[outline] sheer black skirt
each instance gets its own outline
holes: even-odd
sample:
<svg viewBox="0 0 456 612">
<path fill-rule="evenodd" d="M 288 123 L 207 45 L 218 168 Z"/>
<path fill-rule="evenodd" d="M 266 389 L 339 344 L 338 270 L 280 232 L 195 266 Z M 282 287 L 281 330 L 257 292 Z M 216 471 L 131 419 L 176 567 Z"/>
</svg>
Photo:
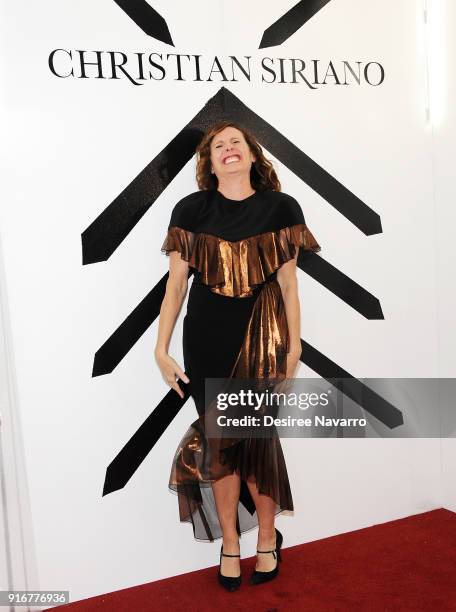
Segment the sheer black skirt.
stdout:
<svg viewBox="0 0 456 612">
<path fill-rule="evenodd" d="M 222 536 L 211 483 L 228 474 L 237 473 L 241 479 L 241 489 L 238 509 L 237 528 L 239 534 L 259 525 L 253 500 L 246 484 L 246 480 L 255 481 L 260 493 L 270 496 L 276 502 L 276 515 L 284 510 L 293 510 L 293 501 L 285 462 L 280 441 L 276 434 L 268 438 L 245 438 L 224 449 L 216 450 L 205 437 L 200 418 L 191 425 L 180 442 L 173 459 L 169 484 L 170 489 L 178 494 L 180 521 L 191 522 L 195 538 L 201 540 L 214 540 Z M 208 401 L 205 397 L 205 378 L 228 378 L 242 346 L 255 303 L 263 288 L 263 284 L 254 288 L 252 296 L 240 298 L 228 297 L 212 292 L 208 286 L 200 282 L 197 273 L 190 288 L 187 310 L 183 325 L 183 350 L 185 370 L 190 380 L 189 389 L 196 406 L 199 417 L 203 417 Z"/>
</svg>

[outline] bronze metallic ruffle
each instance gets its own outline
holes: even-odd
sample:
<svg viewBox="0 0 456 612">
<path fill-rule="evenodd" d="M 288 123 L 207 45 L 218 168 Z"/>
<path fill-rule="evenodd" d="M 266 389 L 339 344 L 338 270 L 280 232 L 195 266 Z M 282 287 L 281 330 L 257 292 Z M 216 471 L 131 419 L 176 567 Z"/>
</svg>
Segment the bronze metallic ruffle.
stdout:
<svg viewBox="0 0 456 612">
<path fill-rule="evenodd" d="M 196 234 L 176 226 L 169 228 L 161 249 L 167 255 L 174 250 L 180 252 L 182 258 L 201 273 L 201 281 L 209 286 L 214 293 L 231 297 L 247 297 L 252 295 L 252 288 L 264 282 L 270 274 L 295 256 L 297 246 L 318 253 L 321 248 L 307 226 L 303 223 L 257 235 L 237 241 L 228 241 L 211 234 L 201 233 Z"/>
</svg>

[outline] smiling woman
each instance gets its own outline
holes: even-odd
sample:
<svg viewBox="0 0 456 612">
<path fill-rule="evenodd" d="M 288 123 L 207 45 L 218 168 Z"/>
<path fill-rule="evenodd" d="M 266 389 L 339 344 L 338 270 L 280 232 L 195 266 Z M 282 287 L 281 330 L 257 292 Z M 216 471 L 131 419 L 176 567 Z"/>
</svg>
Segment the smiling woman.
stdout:
<svg viewBox="0 0 456 612">
<path fill-rule="evenodd" d="M 211 144 L 211 174 L 217 174 L 219 183 L 218 190 L 228 198 L 241 201 L 247 192 L 247 198 L 256 192 L 252 188 L 250 178 L 250 172 L 252 165 L 256 160 L 255 156 L 252 152 L 246 140 L 238 129 L 232 126 L 228 126 L 216 136 Z M 229 176 L 235 176 L 239 177 L 235 183 L 229 180 Z M 225 180 L 223 180 L 225 171 L 227 174 Z"/>
<path fill-rule="evenodd" d="M 199 418 L 191 424 L 178 446 L 172 463 L 169 487 L 178 494 L 180 520 L 192 523 L 195 538 L 207 540 L 223 537 L 218 578 L 224 588 L 234 590 L 240 586 L 239 535 L 258 525 L 258 561 L 251 580 L 254 585 L 274 578 L 278 572 L 277 562 L 282 536 L 274 526 L 275 515 L 285 510 L 293 510 L 293 501 L 283 452 L 276 430 L 272 428 L 265 437 L 212 438 L 206 429 L 214 413 L 205 386 L 206 378 L 256 380 L 261 388 L 293 376 L 301 354 L 299 301 L 297 289 L 296 264 L 299 247 L 318 253 L 320 247 L 306 225 L 301 207 L 293 197 L 281 192 L 278 177 L 254 136 L 239 125 L 231 122 L 221 122 L 207 132 L 198 146 L 197 180 L 200 190 L 183 198 L 174 207 L 162 249 L 170 258 L 170 271 L 161 311 L 155 355 L 164 379 L 183 397 L 178 381 L 188 384 Z M 185 371 L 167 353 L 171 333 L 187 289 L 189 266 L 194 270 L 183 328 L 183 348 Z"/>
</svg>

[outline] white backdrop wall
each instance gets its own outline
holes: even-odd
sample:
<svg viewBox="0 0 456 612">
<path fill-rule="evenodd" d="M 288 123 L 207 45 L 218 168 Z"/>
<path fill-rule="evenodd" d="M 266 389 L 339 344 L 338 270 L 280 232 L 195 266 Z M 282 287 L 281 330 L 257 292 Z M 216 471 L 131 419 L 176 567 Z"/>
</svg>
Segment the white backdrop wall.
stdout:
<svg viewBox="0 0 456 612">
<path fill-rule="evenodd" d="M 448 283 L 454 214 L 450 156 L 455 123 L 449 107 L 455 91 L 446 90 L 446 112 L 453 124 L 448 134 L 444 122 L 434 134 L 426 117 L 425 30 L 422 1 L 332 0 L 282 44 L 258 50 L 263 32 L 296 3 L 279 0 L 273 3 L 205 0 L 196 3 L 155 1 L 150 3 L 167 21 L 175 47 L 148 36 L 112 0 L 45 1 L 41 3 L 2 3 L 1 112 L 3 126 L 1 233 L 3 248 L 2 308 L 8 315 L 4 356 L 15 367 L 4 382 L 16 392 L 4 395 L 4 443 L 15 452 L 27 475 L 15 474 L 21 485 L 22 548 L 10 549 L 10 563 L 23 564 L 13 583 L 16 588 L 69 589 L 73 600 L 216 564 L 218 548 L 194 542 L 190 525 L 179 525 L 176 498 L 167 488 L 171 459 L 180 437 L 197 415 L 192 400 L 187 402 L 125 487 L 102 498 L 105 469 L 168 391 L 153 358 L 157 320 L 109 375 L 91 377 L 95 352 L 167 271 L 168 259 L 160 252 L 173 204 L 195 188 L 195 159 L 190 160 L 106 261 L 82 266 L 81 234 L 223 85 L 380 215 L 384 232 L 368 237 L 266 150 L 277 169 L 284 190 L 300 200 L 307 222 L 321 245 L 323 258 L 381 300 L 385 320 L 368 320 L 312 278 L 298 270 L 302 310 L 302 338 L 356 377 L 431 377 L 454 375 L 452 315 L 455 287 Z M 455 445 L 435 439 L 287 440 L 283 440 L 293 491 L 296 515 L 278 518 L 288 546 L 456 503 L 451 484 Z M 130 56 L 138 52 L 201 54 L 203 80 L 198 83 L 190 73 L 180 82 L 172 69 L 163 80 L 146 80 L 139 87 L 126 79 L 58 78 L 49 70 L 48 57 L 53 49 L 120 50 Z M 263 57 L 343 62 L 379 62 L 386 72 L 382 85 L 336 85 L 333 78 L 311 90 L 305 83 L 268 83 L 261 81 Z M 214 55 L 225 61 L 231 55 L 252 57 L 252 80 L 222 81 L 218 72 L 207 78 Z M 181 346 L 183 309 L 173 336 L 171 354 L 183 365 Z M 256 533 L 242 538 L 242 555 L 254 554 Z M 297 376 L 316 376 L 303 363 Z M 70 69 L 61 53 L 59 70 Z M 14 417 L 21 426 L 14 431 L 8 425 Z"/>
<path fill-rule="evenodd" d="M 455 174 L 456 144 L 456 44 L 454 35 L 456 24 L 456 4 L 450 0 L 435 2 L 430 17 L 429 27 L 430 45 L 429 61 L 430 83 L 430 101 L 432 112 L 432 165 L 434 180 L 434 193 L 436 208 L 436 231 L 437 277 L 438 297 L 437 301 L 439 356 L 439 376 L 453 379 L 456 375 L 455 347 L 456 343 L 455 306 L 455 279 L 456 259 L 453 230 L 456 226 L 456 197 Z M 456 446 L 454 438 L 443 438 L 441 450 L 443 506 L 456 512 Z"/>
</svg>

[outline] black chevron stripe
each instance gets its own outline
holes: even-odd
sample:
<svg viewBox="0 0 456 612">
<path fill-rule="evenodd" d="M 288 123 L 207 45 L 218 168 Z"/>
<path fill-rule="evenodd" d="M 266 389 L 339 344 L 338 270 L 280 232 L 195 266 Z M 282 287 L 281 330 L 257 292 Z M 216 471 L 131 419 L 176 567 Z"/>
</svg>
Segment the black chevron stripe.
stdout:
<svg viewBox="0 0 456 612">
<path fill-rule="evenodd" d="M 260 49 L 279 45 L 288 39 L 327 4 L 331 1 L 329 0 L 302 0 L 293 7 L 264 31 L 259 47 Z"/>
<path fill-rule="evenodd" d="M 107 494 L 120 489 L 128 482 L 172 421 L 189 397 L 189 385 L 180 380 L 178 385 L 184 390 L 184 399 L 180 397 L 174 389 L 170 389 L 157 406 L 119 452 L 109 465 L 106 471 L 103 495 Z"/>
<path fill-rule="evenodd" d="M 365 289 L 331 264 L 319 255 L 301 248 L 297 262 L 298 267 L 304 271 L 318 282 L 322 284 L 331 292 L 352 308 L 357 311 L 367 319 L 372 320 L 384 319 L 383 313 L 379 299 Z"/>
<path fill-rule="evenodd" d="M 218 118 L 217 113 L 222 112 L 224 117 L 229 110 L 235 113 L 236 119 L 246 124 L 258 134 L 262 143 L 266 140 L 273 153 L 286 164 L 287 157 L 295 167 L 296 173 L 300 175 L 300 166 L 296 162 L 297 153 L 293 152 L 293 145 L 272 127 L 250 111 L 223 87 L 223 96 L 218 94 L 211 99 L 193 121 L 184 128 L 173 140 L 91 225 L 83 234 L 84 259 L 90 259 L 87 252 L 92 252 L 92 262 L 97 258 L 106 258 L 139 220 L 151 204 L 162 192 L 167 183 L 166 178 L 174 177 L 193 155 L 203 131 Z M 158 315 L 163 297 L 166 281 L 164 277 L 95 353 L 92 377 L 112 372 L 136 342 L 153 322 Z M 326 287 L 335 295 L 368 319 L 382 319 L 383 315 L 379 300 L 322 258 L 301 249 L 297 265 Z M 325 195 L 349 218 L 362 217 L 366 233 L 378 231 L 379 216 L 336 181 L 336 187 Z M 307 180 L 321 182 L 314 167 L 307 169 Z M 163 171 L 164 160 L 176 160 L 173 167 L 169 162 L 167 173 Z M 275 137 L 268 134 L 272 129 Z M 152 195 L 148 196 L 147 185 Z"/>
<path fill-rule="evenodd" d="M 160 308 L 165 292 L 168 272 L 162 278 L 95 353 L 92 373 L 92 377 L 111 373 L 135 344 L 153 323 L 159 314 Z M 311 252 L 300 249 L 297 263 L 298 267 L 315 279 L 323 284 L 335 295 L 368 319 L 384 319 L 379 300 L 359 285 L 326 261 L 322 257 Z M 189 270 L 189 279 L 194 271 Z"/>
<path fill-rule="evenodd" d="M 260 44 L 259 49 L 280 45 L 287 40 L 326 5 L 332 0 L 302 0 L 293 7 L 264 31 Z M 113 0 L 144 33 L 166 44 L 174 45 L 166 20 L 145 0 Z"/>
<path fill-rule="evenodd" d="M 338 388 L 345 394 L 389 428 L 394 429 L 404 423 L 402 412 L 395 407 L 389 402 L 370 389 L 348 372 L 327 357 L 322 353 L 305 341 L 301 339 L 301 344 L 302 350 L 301 361 L 326 380 Z"/>
<path fill-rule="evenodd" d="M 180 398 L 175 390 L 171 389 L 112 461 L 106 471 L 103 496 L 124 487 L 147 456 L 189 397 L 189 384 L 179 381 L 180 385 L 184 392 L 184 399 Z M 391 429 L 404 424 L 402 412 L 354 377 L 305 341 L 301 339 L 302 352 L 301 361 L 355 402 L 385 425 Z"/>
<path fill-rule="evenodd" d="M 120 325 L 95 353 L 92 371 L 92 377 L 98 376 L 111 373 L 146 331 L 159 315 L 160 309 L 166 290 L 166 283 L 169 275 L 168 271 L 162 278 L 134 309 Z M 189 273 L 189 278 L 193 273 L 192 269 Z"/>
<path fill-rule="evenodd" d="M 230 118 L 235 119 L 248 127 L 254 132 L 260 143 L 284 165 L 316 192 L 366 235 L 378 234 L 382 232 L 380 216 L 342 184 L 270 124 L 248 107 L 231 92 L 223 87 L 224 106 L 230 114 Z"/>
<path fill-rule="evenodd" d="M 167 24 L 164 18 L 144 0 L 113 0 L 140 28 L 148 35 L 164 43 L 174 46 Z"/>
<path fill-rule="evenodd" d="M 201 110 L 82 233 L 83 265 L 107 260 L 135 226 L 167 186 L 193 156 L 197 145 L 207 127 L 222 118 L 238 120 L 253 131 L 261 144 L 294 173 L 305 182 L 366 235 L 381 233 L 380 216 L 267 122 L 251 110 L 238 98 L 223 86 L 205 105 Z"/>
</svg>

